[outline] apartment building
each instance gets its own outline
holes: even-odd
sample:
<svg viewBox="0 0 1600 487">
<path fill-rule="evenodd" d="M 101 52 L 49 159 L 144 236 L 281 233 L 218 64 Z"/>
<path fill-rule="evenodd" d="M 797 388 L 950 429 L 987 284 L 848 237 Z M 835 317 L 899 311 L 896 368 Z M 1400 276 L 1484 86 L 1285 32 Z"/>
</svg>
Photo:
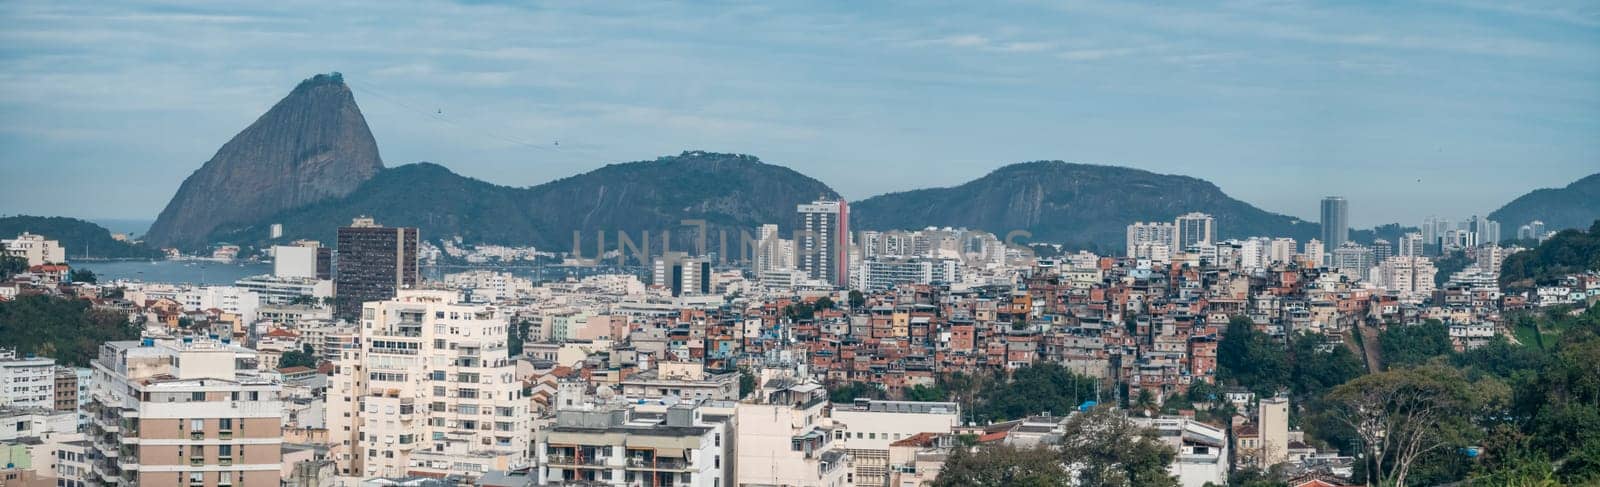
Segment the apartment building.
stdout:
<svg viewBox="0 0 1600 487">
<path fill-rule="evenodd" d="M 960 421 L 960 406 L 954 402 L 928 402 L 857 399 L 853 404 L 835 406 L 832 412 L 834 440 L 851 456 L 853 484 L 859 486 L 886 486 L 889 480 L 890 448 L 893 443 L 922 433 L 951 434 Z"/>
<path fill-rule="evenodd" d="M 739 403 L 736 408 L 737 451 L 736 456 L 736 486 L 849 487 L 849 456 L 832 442 L 834 424 L 827 414 L 828 399 L 826 390 L 817 383 L 796 383 L 789 379 L 775 379 L 765 382 L 753 402 Z"/>
<path fill-rule="evenodd" d="M 282 438 L 282 385 L 272 376 L 257 375 L 256 352 L 222 340 L 187 338 L 176 340 L 111 341 L 102 346 L 94 363 L 92 397 L 88 406 L 92 477 L 108 485 L 125 486 L 266 487 L 279 485 Z"/>
<path fill-rule="evenodd" d="M 0 249 L 7 255 L 21 257 L 27 260 L 30 267 L 48 264 L 63 264 L 67 262 L 65 250 L 57 240 L 48 240 L 43 236 L 25 232 L 12 239 L 0 240 Z"/>
<path fill-rule="evenodd" d="M 617 403 L 586 409 L 568 409 L 557 411 L 555 425 L 539 433 L 536 447 L 537 481 L 542 485 L 565 485 L 573 483 L 588 485 L 674 487 L 727 487 L 733 464 L 731 456 L 733 441 L 732 427 L 726 414 L 711 414 L 706 407 L 686 402 L 669 406 L 661 414 L 642 411 Z"/>
<path fill-rule="evenodd" d="M 1219 427 L 1179 416 L 1164 416 L 1157 418 L 1132 418 L 1135 423 L 1143 427 L 1155 430 L 1157 437 L 1179 453 L 1169 466 L 1169 472 L 1179 478 L 1179 485 L 1186 487 L 1201 487 L 1205 485 L 1223 485 L 1227 483 L 1230 461 L 1227 432 Z"/>
<path fill-rule="evenodd" d="M 475 478 L 491 470 L 507 470 L 527 466 L 530 432 L 530 403 L 524 396 L 507 351 L 508 319 L 491 306 L 463 303 L 454 291 L 404 290 L 392 299 L 364 303 L 355 347 L 339 349 L 335 373 L 330 379 L 327 421 L 332 455 L 342 476 L 393 477 L 455 473 Z"/>
<path fill-rule="evenodd" d="M 623 396 L 630 398 L 657 399 L 668 397 L 674 397 L 692 400 L 739 400 L 739 374 L 735 372 L 714 373 L 706 371 L 703 362 L 659 362 L 655 369 L 632 375 L 620 382 Z"/>
<path fill-rule="evenodd" d="M 23 408 L 40 408 L 51 409 L 55 407 L 55 363 L 53 359 L 29 356 L 20 356 L 14 350 L 0 349 L 0 407 Z"/>
</svg>

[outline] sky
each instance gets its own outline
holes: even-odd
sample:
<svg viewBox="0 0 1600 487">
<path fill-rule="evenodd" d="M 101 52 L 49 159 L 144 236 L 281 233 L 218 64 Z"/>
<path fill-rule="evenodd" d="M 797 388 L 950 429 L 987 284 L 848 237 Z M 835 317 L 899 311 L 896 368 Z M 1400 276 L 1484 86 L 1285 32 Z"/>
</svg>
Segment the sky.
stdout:
<svg viewBox="0 0 1600 487">
<path fill-rule="evenodd" d="M 1048 160 L 1119 165 L 1210 180 L 1232 196 L 1271 211 L 1315 221 L 1322 195 L 1345 195 L 1354 227 L 1486 213 L 1533 188 L 1558 187 L 1600 170 L 1600 5 L 1592 1 L 1336 2 L 1271 1 L 1130 3 L 1114 2 L 848 2 L 826 3 L 489 2 L 305 1 L 241 2 L 8 0 L 0 3 L 0 213 L 154 219 L 185 177 L 301 80 L 317 73 L 341 71 L 353 89 L 389 167 L 426 160 L 493 183 L 524 187 L 618 163 L 699 150 L 750 154 L 818 178 L 851 200 L 888 192 L 963 183 L 1009 163 Z"/>
</svg>

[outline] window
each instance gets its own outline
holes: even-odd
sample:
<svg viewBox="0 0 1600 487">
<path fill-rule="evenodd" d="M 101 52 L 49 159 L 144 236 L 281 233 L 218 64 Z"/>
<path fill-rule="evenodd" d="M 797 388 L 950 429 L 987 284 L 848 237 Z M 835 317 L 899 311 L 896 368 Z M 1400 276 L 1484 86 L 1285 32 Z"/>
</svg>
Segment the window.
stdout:
<svg viewBox="0 0 1600 487">
<path fill-rule="evenodd" d="M 192 392 L 190 399 L 192 401 L 205 401 L 205 392 Z"/>
<path fill-rule="evenodd" d="M 232 429 L 233 423 L 233 418 L 222 418 L 218 420 L 219 424 L 219 429 L 224 431 Z"/>
<path fill-rule="evenodd" d="M 233 452 L 233 445 L 222 444 L 224 445 L 218 445 L 218 457 L 231 457 Z"/>
<path fill-rule="evenodd" d="M 218 485 L 230 485 L 232 482 L 232 472 L 219 472 Z"/>
<path fill-rule="evenodd" d="M 190 428 L 192 431 L 199 432 L 203 431 L 205 428 L 203 419 L 191 419 L 190 422 Z"/>
</svg>

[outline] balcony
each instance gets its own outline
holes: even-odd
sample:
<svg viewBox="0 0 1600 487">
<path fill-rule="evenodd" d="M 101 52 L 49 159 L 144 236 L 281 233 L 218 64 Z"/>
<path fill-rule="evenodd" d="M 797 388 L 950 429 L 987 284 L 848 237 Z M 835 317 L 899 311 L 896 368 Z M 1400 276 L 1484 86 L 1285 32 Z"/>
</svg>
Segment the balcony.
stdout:
<svg viewBox="0 0 1600 487">
<path fill-rule="evenodd" d="M 230 457 L 218 457 L 218 465 L 223 466 L 229 466 L 233 465 L 233 459 Z"/>
<path fill-rule="evenodd" d="M 202 440 L 206 437 L 203 431 L 192 431 L 189 436 L 193 440 Z"/>
<path fill-rule="evenodd" d="M 222 440 L 229 440 L 233 438 L 233 431 L 218 431 L 218 438 Z"/>
<path fill-rule="evenodd" d="M 635 457 L 628 460 L 627 469 L 638 470 L 677 470 L 686 471 L 691 468 L 688 461 L 684 459 L 674 458 L 662 458 L 650 459 Z"/>
<path fill-rule="evenodd" d="M 190 458 L 189 465 L 198 467 L 206 465 L 203 458 Z"/>
</svg>

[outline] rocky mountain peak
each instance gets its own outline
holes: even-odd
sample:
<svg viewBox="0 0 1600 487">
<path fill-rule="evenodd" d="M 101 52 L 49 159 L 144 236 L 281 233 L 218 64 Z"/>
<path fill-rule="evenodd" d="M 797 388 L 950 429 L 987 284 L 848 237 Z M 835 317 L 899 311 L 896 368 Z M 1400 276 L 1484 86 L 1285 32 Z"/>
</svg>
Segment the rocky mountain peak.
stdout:
<svg viewBox="0 0 1600 487">
<path fill-rule="evenodd" d="M 203 245 L 214 232 L 252 223 L 278 213 L 347 195 L 383 169 L 377 145 L 351 91 L 339 73 L 316 75 L 300 83 L 293 91 L 219 149 L 216 154 L 185 180 L 146 236 L 149 243 L 159 246 L 193 247 Z"/>
</svg>

